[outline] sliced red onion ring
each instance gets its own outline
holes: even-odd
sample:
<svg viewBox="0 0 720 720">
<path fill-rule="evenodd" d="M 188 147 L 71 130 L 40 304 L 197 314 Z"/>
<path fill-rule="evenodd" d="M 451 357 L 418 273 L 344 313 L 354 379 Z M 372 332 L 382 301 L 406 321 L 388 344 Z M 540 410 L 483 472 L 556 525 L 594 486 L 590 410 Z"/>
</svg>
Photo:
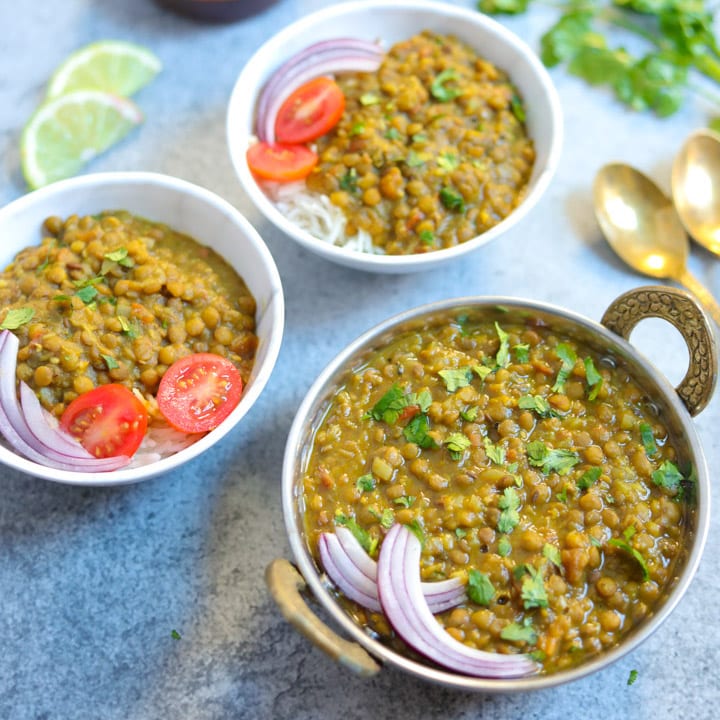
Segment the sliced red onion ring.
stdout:
<svg viewBox="0 0 720 720">
<path fill-rule="evenodd" d="M 282 104 L 294 90 L 310 80 L 319 76 L 351 71 L 362 72 L 372 72 L 379 67 L 383 54 L 382 49 L 374 43 L 352 38 L 342 38 L 322 41 L 309 46 L 288 60 L 273 73 L 263 88 L 258 99 L 256 128 L 258 137 L 261 141 L 273 143 L 275 139 L 274 128 L 277 113 Z"/>
<path fill-rule="evenodd" d="M 381 612 L 376 580 L 377 574 L 377 564 L 365 551 L 349 529 L 339 526 L 334 533 L 324 533 L 320 536 L 319 550 L 325 572 L 346 596 L 373 611 Z M 461 578 L 452 578 L 444 581 L 421 583 L 422 591 L 432 613 L 439 613 L 456 606 L 466 599 L 465 588 Z"/>
<path fill-rule="evenodd" d="M 389 531 L 382 544 L 378 564 L 378 593 L 383 612 L 399 636 L 418 652 L 439 664 L 460 673 L 477 677 L 504 678 L 520 677 L 536 673 L 540 667 L 527 655 L 504 655 L 473 649 L 452 638 L 438 623 L 429 608 L 422 592 L 420 578 L 421 544 L 411 531 L 403 525 L 396 524 Z"/>
<path fill-rule="evenodd" d="M 118 469 L 129 462 L 130 458 L 123 456 L 104 458 L 95 458 L 76 441 L 49 424 L 42 407 L 30 388 L 21 383 L 22 407 L 18 400 L 16 388 L 16 370 L 19 342 L 14 334 L 6 330 L 0 333 L 0 432 L 13 449 L 33 461 L 46 466 L 69 471 L 102 472 Z"/>
</svg>

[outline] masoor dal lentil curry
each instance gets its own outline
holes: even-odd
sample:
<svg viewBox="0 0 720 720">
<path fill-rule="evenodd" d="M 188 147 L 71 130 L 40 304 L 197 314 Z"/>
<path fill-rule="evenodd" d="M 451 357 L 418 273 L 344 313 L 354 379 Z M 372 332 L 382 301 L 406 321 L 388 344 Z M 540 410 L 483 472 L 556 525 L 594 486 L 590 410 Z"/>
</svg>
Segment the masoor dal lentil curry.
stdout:
<svg viewBox="0 0 720 720">
<path fill-rule="evenodd" d="M 231 361 L 246 383 L 251 370 L 257 344 L 255 333 L 255 301 L 237 273 L 211 249 L 170 228 L 120 211 L 85 217 L 48 218 L 45 223 L 46 234 L 40 245 L 23 249 L 0 276 L 0 305 L 7 319 L 13 311 L 25 320 L 11 329 L 18 337 L 17 377 L 35 390 L 44 406 L 59 417 L 71 401 L 98 386 L 116 382 L 142 394 L 152 418 L 159 416 L 154 397 L 166 369 L 179 359 L 194 353 L 213 353 Z"/>
<path fill-rule="evenodd" d="M 549 672 L 571 667 L 613 645 L 651 613 L 673 577 L 693 511 L 691 477 L 653 405 L 619 358 L 612 358 L 555 331 L 539 317 L 473 309 L 459 315 L 437 317 L 423 327 L 402 333 L 374 353 L 335 393 L 315 431 L 303 478 L 303 501 L 308 542 L 317 559 L 319 537 L 341 526 L 350 529 L 369 554 L 376 558 L 390 527 L 400 522 L 422 537 L 421 578 L 427 582 L 459 576 L 467 580 L 465 601 L 438 616 L 447 633 L 470 647 L 500 653 L 530 652 Z M 382 612 L 372 612 L 346 599 L 341 599 L 357 622 L 401 648 Z"/>
<path fill-rule="evenodd" d="M 525 115 L 522 101 L 507 75 L 454 37 L 426 31 L 391 47 L 376 73 L 339 74 L 337 81 L 345 96 L 345 111 L 334 130 L 316 139 L 319 163 L 306 179 L 308 189 L 328 195 L 347 217 L 346 236 L 354 236 L 359 230 L 369 234 L 375 247 L 389 254 L 421 253 L 460 244 L 498 224 L 521 202 L 533 168 L 535 152 L 524 125 Z"/>
</svg>

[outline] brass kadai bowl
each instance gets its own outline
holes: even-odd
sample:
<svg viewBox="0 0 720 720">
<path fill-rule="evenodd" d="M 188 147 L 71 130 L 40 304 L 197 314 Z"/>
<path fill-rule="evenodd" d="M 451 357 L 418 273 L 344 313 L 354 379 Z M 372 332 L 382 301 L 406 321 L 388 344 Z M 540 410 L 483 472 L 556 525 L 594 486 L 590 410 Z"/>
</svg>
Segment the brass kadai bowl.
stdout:
<svg viewBox="0 0 720 720">
<path fill-rule="evenodd" d="M 662 624 L 687 591 L 700 562 L 708 530 L 710 514 L 710 486 L 706 463 L 692 419 L 707 405 L 715 388 L 717 361 L 715 339 L 708 318 L 690 295 L 674 288 L 652 286 L 635 289 L 614 300 L 598 323 L 565 309 L 543 303 L 508 297 L 470 297 L 443 301 L 420 307 L 387 320 L 355 340 L 326 367 L 302 401 L 289 434 L 284 460 L 282 492 L 284 517 L 295 565 L 284 559 L 272 561 L 265 576 L 270 590 L 284 617 L 298 630 L 337 661 L 359 675 L 371 676 L 387 663 L 422 679 L 463 690 L 504 693 L 545 688 L 578 679 L 605 667 L 636 648 Z M 656 409 L 675 444 L 680 458 L 694 469 L 696 477 L 694 507 L 688 515 L 684 546 L 672 577 L 652 611 L 615 644 L 571 668 L 514 679 L 479 678 L 455 673 L 378 639 L 377 635 L 356 623 L 310 551 L 304 520 L 302 478 L 309 459 L 313 438 L 335 392 L 378 349 L 403 330 L 419 328 L 429 320 L 450 319 L 465 311 L 490 311 L 500 306 L 508 321 L 531 315 L 553 330 L 622 363 Z M 627 341 L 632 330 L 642 319 L 658 317 L 671 323 L 683 336 L 689 352 L 689 368 L 682 382 L 674 389 L 664 376 Z M 307 589 L 349 639 L 342 638 L 316 617 L 306 602 Z"/>
</svg>

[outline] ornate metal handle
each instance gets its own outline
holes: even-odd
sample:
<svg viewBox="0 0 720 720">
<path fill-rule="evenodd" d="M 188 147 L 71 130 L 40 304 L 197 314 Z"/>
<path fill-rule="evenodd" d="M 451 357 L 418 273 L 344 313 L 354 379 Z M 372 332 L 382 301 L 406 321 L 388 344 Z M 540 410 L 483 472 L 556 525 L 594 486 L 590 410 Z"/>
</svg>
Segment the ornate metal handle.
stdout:
<svg viewBox="0 0 720 720">
<path fill-rule="evenodd" d="M 692 296 L 683 290 L 664 286 L 648 286 L 632 290 L 618 297 L 608 308 L 602 318 L 601 323 L 628 341 L 631 332 L 638 322 L 649 317 L 656 317 L 668 321 L 680 332 L 686 342 L 689 354 L 689 365 L 687 373 L 676 389 L 678 394 L 692 416 L 697 415 L 706 406 L 713 394 L 717 377 L 717 350 L 712 327 L 708 318 Z"/>
<path fill-rule="evenodd" d="M 280 558 L 272 561 L 266 570 L 266 582 L 272 595 L 282 614 L 300 633 L 335 660 L 360 676 L 367 677 L 374 675 L 380 670 L 380 665 L 359 645 L 342 638 L 330 629 L 313 614 L 300 593 L 306 586 L 304 579 L 295 567 L 285 559 Z"/>
</svg>

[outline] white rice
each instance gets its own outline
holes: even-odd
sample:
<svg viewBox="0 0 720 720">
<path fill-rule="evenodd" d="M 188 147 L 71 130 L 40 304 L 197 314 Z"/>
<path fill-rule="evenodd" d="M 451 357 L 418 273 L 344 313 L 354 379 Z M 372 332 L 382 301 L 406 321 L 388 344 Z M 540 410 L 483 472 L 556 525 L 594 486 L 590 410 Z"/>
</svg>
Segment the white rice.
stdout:
<svg viewBox="0 0 720 720">
<path fill-rule="evenodd" d="M 360 252 L 375 254 L 383 254 L 382 249 L 374 246 L 370 234 L 360 228 L 355 236 L 346 236 L 346 219 L 341 209 L 332 204 L 328 196 L 318 193 L 310 192 L 303 181 L 289 183 L 264 183 L 263 188 L 281 213 L 289 220 L 316 238 L 324 242 Z"/>
</svg>

